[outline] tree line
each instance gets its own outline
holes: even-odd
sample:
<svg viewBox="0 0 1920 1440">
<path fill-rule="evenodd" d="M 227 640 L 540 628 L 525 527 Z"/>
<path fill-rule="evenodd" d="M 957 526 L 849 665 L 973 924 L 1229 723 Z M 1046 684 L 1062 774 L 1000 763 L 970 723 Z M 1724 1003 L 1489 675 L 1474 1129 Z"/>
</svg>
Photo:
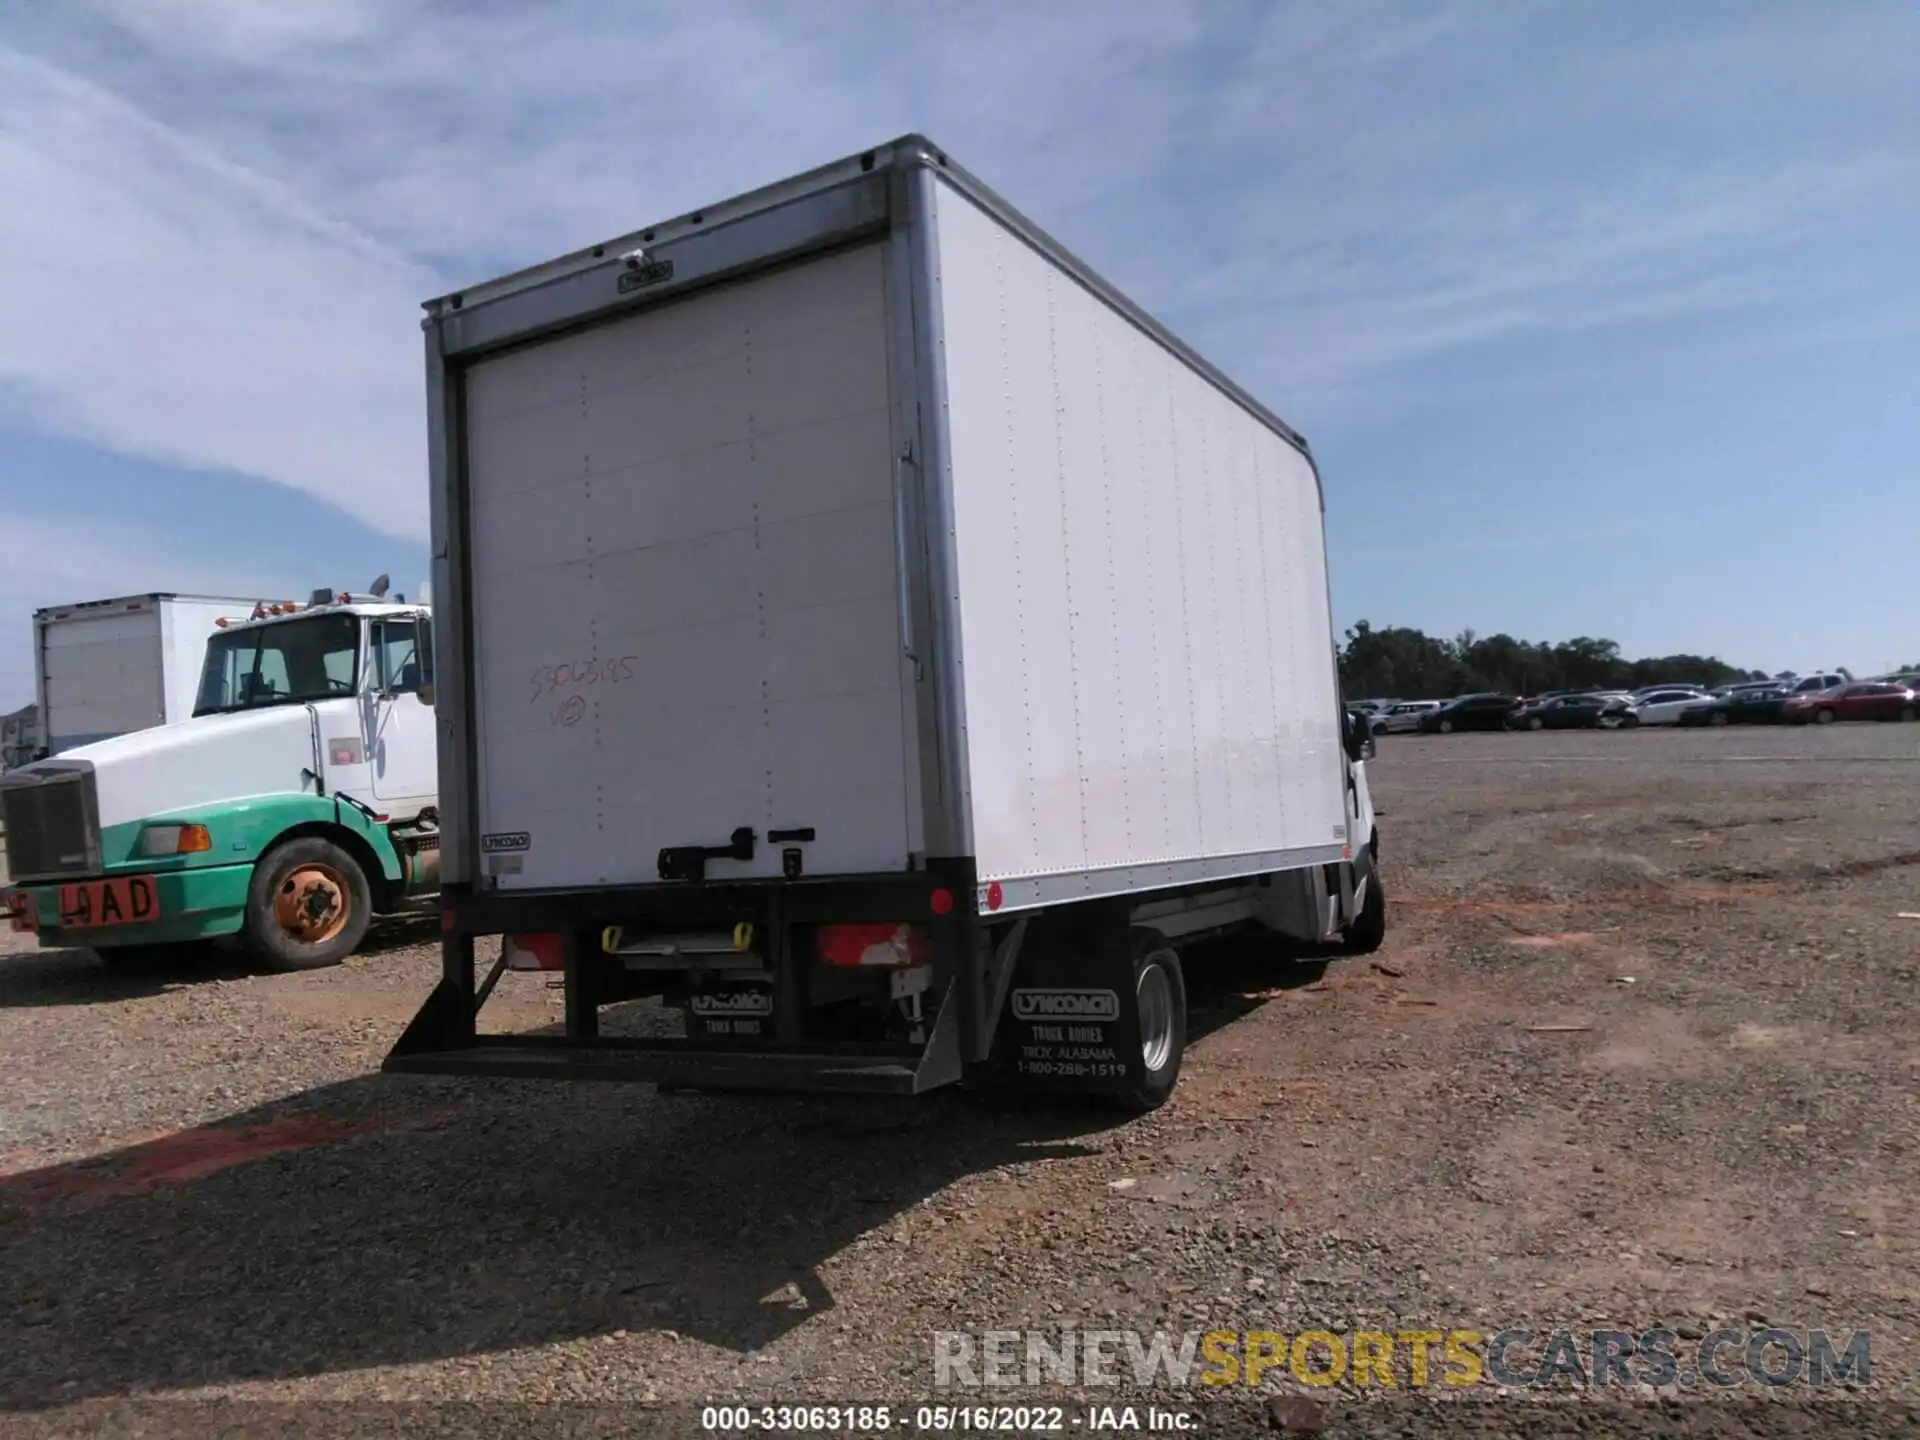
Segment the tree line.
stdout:
<svg viewBox="0 0 1920 1440">
<path fill-rule="evenodd" d="M 1662 683 L 1693 683 L 1708 687 L 1771 678 L 1764 672 L 1741 669 L 1716 657 L 1685 654 L 1627 659 L 1613 640 L 1581 637 L 1559 643 L 1527 642 L 1503 633 L 1482 637 L 1470 629 L 1451 639 L 1437 638 L 1410 627 L 1375 628 L 1364 619 L 1348 631 L 1339 657 L 1342 688 L 1346 698 L 1443 699 L 1470 692 L 1491 691 L 1526 697 L 1548 689 L 1631 688 Z"/>
</svg>

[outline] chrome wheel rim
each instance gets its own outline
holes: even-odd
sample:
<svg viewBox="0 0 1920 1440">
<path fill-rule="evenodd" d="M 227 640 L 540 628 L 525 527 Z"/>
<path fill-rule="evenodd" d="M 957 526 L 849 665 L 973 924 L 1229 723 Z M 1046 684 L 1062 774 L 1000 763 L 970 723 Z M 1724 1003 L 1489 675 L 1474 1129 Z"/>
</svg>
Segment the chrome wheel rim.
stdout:
<svg viewBox="0 0 1920 1440">
<path fill-rule="evenodd" d="M 1136 994 L 1144 1064 L 1149 1073 L 1158 1072 L 1166 1066 L 1172 1054 L 1174 1025 L 1172 986 L 1165 970 L 1160 964 L 1149 964 L 1142 972 L 1137 983 Z"/>
</svg>

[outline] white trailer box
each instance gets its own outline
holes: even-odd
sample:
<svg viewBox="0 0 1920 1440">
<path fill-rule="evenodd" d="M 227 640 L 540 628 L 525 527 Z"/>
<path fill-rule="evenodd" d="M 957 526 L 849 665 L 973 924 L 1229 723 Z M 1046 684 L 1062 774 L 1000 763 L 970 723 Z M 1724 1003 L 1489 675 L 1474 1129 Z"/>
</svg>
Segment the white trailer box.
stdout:
<svg viewBox="0 0 1920 1440">
<path fill-rule="evenodd" d="M 257 602 L 250 598 L 151 593 L 40 609 L 33 617 L 37 691 L 46 748 L 50 754 L 192 716 L 207 640 L 219 619 L 245 619 Z"/>
<path fill-rule="evenodd" d="M 1279 915 L 1270 876 L 1297 875 L 1316 935 L 1348 928 L 1364 899 L 1372 825 L 1339 702 L 1318 474 L 1302 438 L 925 141 L 916 137 L 430 305 L 427 330 L 440 654 L 443 862 L 452 932 L 577 930 L 767 921 L 758 907 L 843 885 L 850 919 L 880 881 L 948 885 L 968 954 L 1018 917 L 1109 899 L 1124 921 L 1228 887 L 1241 919 Z M 1001 998 L 969 963 L 954 962 L 973 994 L 967 1059 L 983 1058 Z M 790 1043 L 809 1036 L 803 1012 L 784 1026 Z"/>
</svg>

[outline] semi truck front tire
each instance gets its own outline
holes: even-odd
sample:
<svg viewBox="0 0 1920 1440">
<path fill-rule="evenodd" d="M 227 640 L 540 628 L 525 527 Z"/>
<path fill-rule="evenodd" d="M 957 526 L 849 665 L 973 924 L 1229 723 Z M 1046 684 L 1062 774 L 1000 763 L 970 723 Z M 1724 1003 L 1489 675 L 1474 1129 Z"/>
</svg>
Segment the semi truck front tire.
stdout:
<svg viewBox="0 0 1920 1440">
<path fill-rule="evenodd" d="M 364 937 L 372 918 L 371 887 L 358 862 L 340 847 L 317 837 L 299 837 L 276 846 L 256 865 L 249 892 L 242 938 L 248 954 L 265 968 L 283 973 L 324 968 L 338 963 L 354 952 Z"/>
</svg>

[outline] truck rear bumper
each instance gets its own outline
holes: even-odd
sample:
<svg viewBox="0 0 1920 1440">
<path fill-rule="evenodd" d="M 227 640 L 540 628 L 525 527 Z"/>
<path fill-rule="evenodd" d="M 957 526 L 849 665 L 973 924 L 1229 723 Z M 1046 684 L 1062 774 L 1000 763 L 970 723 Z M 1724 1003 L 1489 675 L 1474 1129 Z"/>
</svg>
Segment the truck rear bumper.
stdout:
<svg viewBox="0 0 1920 1440">
<path fill-rule="evenodd" d="M 442 894 L 443 976 L 384 1064 L 388 1071 L 639 1081 L 691 1087 L 913 1094 L 957 1079 L 983 1041 L 980 977 L 972 961 L 975 930 L 971 863 L 933 864 L 926 870 L 887 875 L 778 881 L 682 883 L 568 892 L 473 892 L 454 886 Z M 635 935 L 743 934 L 753 937 L 748 955 L 767 1000 L 750 1037 L 692 1033 L 685 1038 L 618 1038 L 599 1034 L 599 1010 L 624 998 L 622 979 L 648 964 L 608 937 L 617 932 Z M 808 970 L 818 958 L 800 942 L 824 927 L 897 924 L 925 936 L 926 993 L 944 999 L 912 1042 L 820 1038 L 807 1025 Z M 476 936 L 541 934 L 559 941 L 567 1017 L 563 1034 L 481 1035 L 474 1020 L 508 959 L 506 951 L 488 979 L 476 984 L 473 941 Z"/>
<path fill-rule="evenodd" d="M 149 875 L 157 897 L 160 917 L 150 922 L 77 929 L 61 924 L 61 886 L 57 884 L 20 885 L 8 891 L 9 902 L 2 908 L 14 911 L 13 929 L 35 933 L 42 948 L 111 948 L 133 945 L 173 944 L 234 934 L 241 928 L 253 868 L 251 864 L 198 867 L 162 873 L 127 871 Z"/>
<path fill-rule="evenodd" d="M 444 929 L 449 933 L 484 935 L 606 927 L 725 929 L 738 922 L 772 924 L 777 915 L 788 923 L 872 921 L 956 917 L 971 908 L 973 897 L 971 865 L 881 876 L 815 877 L 792 881 L 709 881 L 695 884 L 668 883 L 578 891 L 476 891 L 449 885 L 440 897 Z"/>
</svg>

